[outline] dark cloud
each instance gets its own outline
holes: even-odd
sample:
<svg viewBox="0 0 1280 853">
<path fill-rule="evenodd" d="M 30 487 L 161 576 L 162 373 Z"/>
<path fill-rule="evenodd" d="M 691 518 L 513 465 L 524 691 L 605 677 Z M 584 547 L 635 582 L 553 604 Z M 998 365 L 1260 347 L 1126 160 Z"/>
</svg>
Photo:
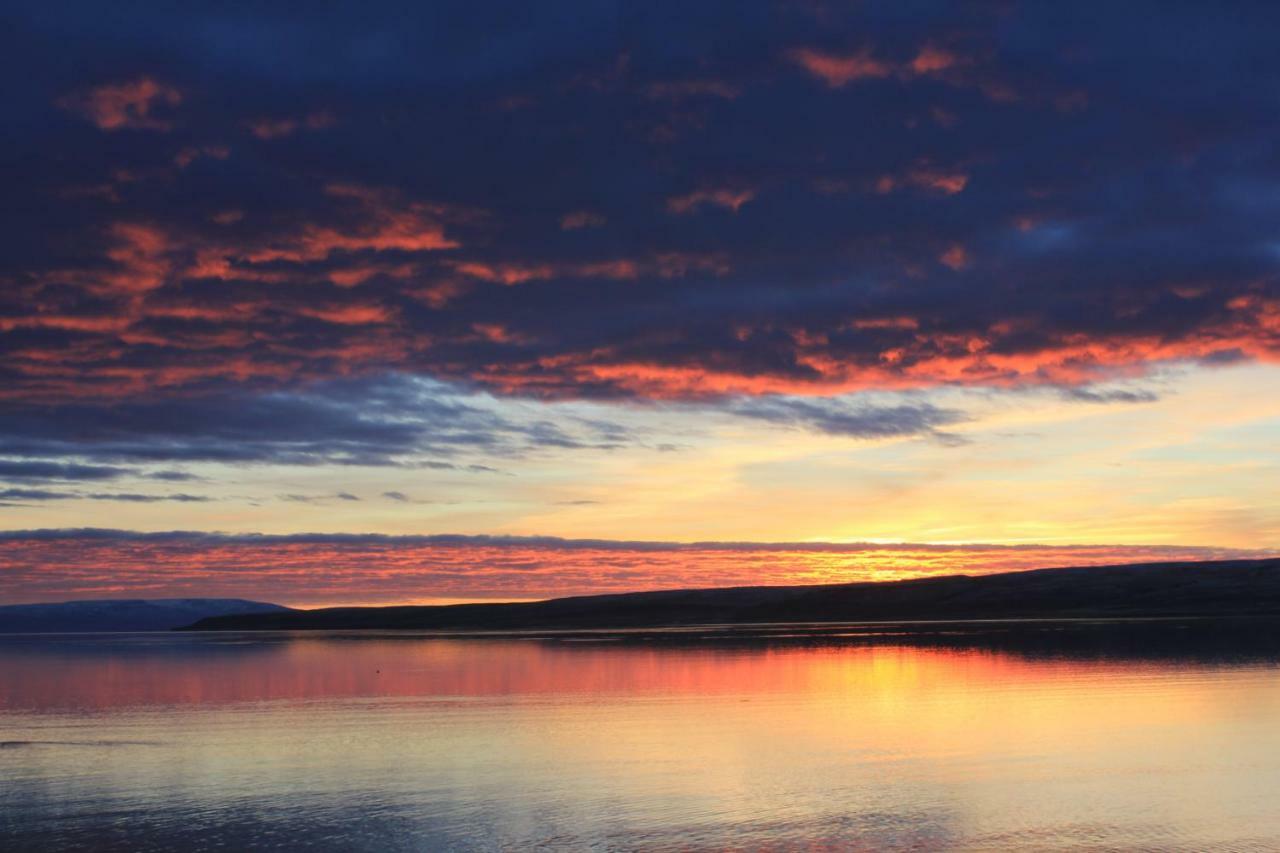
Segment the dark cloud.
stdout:
<svg viewBox="0 0 1280 853">
<path fill-rule="evenodd" d="M 184 502 L 207 502 L 213 499 L 206 496 L 201 496 L 182 493 L 163 495 L 157 495 L 133 493 L 92 493 L 84 496 L 93 500 L 118 501 L 136 503 L 149 503 L 169 501 Z"/>
<path fill-rule="evenodd" d="M 458 470 L 479 473 L 504 473 L 495 467 L 475 463 L 463 465 L 452 463 L 433 460 L 419 463 L 418 466 L 424 468 L 432 470 Z M 598 445 L 597 448 L 608 449 L 606 446 Z"/>
<path fill-rule="evenodd" d="M 89 481 L 114 479 L 134 472 L 130 469 L 111 466 L 91 465 L 35 460 L 7 460 L 0 460 L 0 479 L 11 480 L 74 480 Z"/>
<path fill-rule="evenodd" d="M 1083 549 L 1123 549 L 1121 545 L 1071 545 L 959 543 L 804 542 L 672 541 L 597 539 L 574 539 L 549 536 L 471 535 L 456 534 L 400 535 L 369 533 L 301 533 L 293 534 L 225 533 L 180 530 L 151 532 L 104 528 L 51 528 L 0 531 L 0 542 L 105 542 L 168 543 L 204 546 L 235 545 L 323 545 L 377 548 L 382 547 L 496 548 L 601 551 L 761 551 L 833 553 L 875 551 L 916 551 L 936 553 L 959 553 L 971 550 L 1048 553 L 1076 553 Z M 1148 547 L 1165 555 L 1162 559 L 1208 559 L 1273 553 L 1265 549 L 1159 545 Z M 1138 550 L 1149 546 L 1133 546 Z"/>
<path fill-rule="evenodd" d="M 186 482 L 197 481 L 201 479 L 199 476 L 187 472 L 174 470 L 161 470 L 143 474 L 142 476 L 149 479 L 171 482 Z"/>
<path fill-rule="evenodd" d="M 394 501 L 401 502 L 411 502 L 411 499 L 404 493 L 397 491 L 384 491 L 382 496 Z"/>
<path fill-rule="evenodd" d="M 77 496 L 73 494 L 49 490 L 18 488 L 7 488 L 0 491 L 0 501 L 37 501 L 58 500 Z"/>
<path fill-rule="evenodd" d="M 623 427 L 605 422 L 573 421 L 563 427 L 545 420 L 515 421 L 485 406 L 485 399 L 434 383 L 402 377 L 373 377 L 321 384 L 304 389 L 253 394 L 238 390 L 117 403 L 90 402 L 55 405 L 11 404 L 0 412 L 0 454 L 32 458 L 0 463 L 0 476 L 35 478 L 85 479 L 121 476 L 132 469 L 38 460 L 44 458 L 74 457 L 115 462 L 203 462 L 288 464 L 404 465 L 478 473 L 496 473 L 498 469 L 478 463 L 417 460 L 418 456 L 475 454 L 513 456 L 544 449 L 610 449 L 632 439 Z M 186 480 L 192 476 L 167 469 L 144 476 L 163 480 Z"/>
<path fill-rule="evenodd" d="M 1160 399 L 1159 394 L 1147 389 L 1103 388 L 1096 388 L 1088 386 L 1077 386 L 1060 389 L 1062 396 L 1070 400 L 1092 403 L 1146 403 L 1155 402 Z"/>
<path fill-rule="evenodd" d="M 1121 369 L 1185 359 L 1216 363 L 1280 354 L 1280 296 L 1274 233 L 1280 176 L 1271 93 L 1280 86 L 1279 7 L 1129 2 L 1082 13 L 1071 4 L 779 4 L 760 1 L 710 4 L 364 5 L 319 13 L 253 4 L 121 5 L 10 3 L 5 12 L 6 133 L 0 143 L 8 203 L 0 221 L 0 395 L 94 415 L 89 398 L 128 401 L 170 391 L 195 396 L 158 413 L 213 418 L 219 441 L 193 441 L 172 424 L 155 430 L 161 458 L 378 458 L 422 440 L 414 425 L 345 415 L 284 395 L 315 381 L 395 370 L 543 397 L 713 397 L 949 384 L 1087 384 Z M 207 411 L 200 394 L 232 385 L 277 392 L 243 414 Z M 118 444 L 121 458 L 148 459 L 145 446 L 105 438 L 107 428 L 90 428 L 90 445 Z M 580 438 L 527 429 L 524 440 L 551 446 Z M 121 425 L 149 404 L 126 402 L 107 419 Z M 264 440 L 231 449 L 255 417 Z"/>
<path fill-rule="evenodd" d="M 963 439 L 940 431 L 941 427 L 953 425 L 968 419 L 961 411 L 938 407 L 928 403 L 917 403 L 882 406 L 836 398 L 826 399 L 810 399 L 764 396 L 737 400 L 730 408 L 737 415 L 779 425 L 841 436 L 864 439 L 924 436 L 938 437 L 948 443 L 963 443 Z"/>
<path fill-rule="evenodd" d="M 112 501 L 134 503 L 152 503 L 169 501 L 182 502 L 207 502 L 212 498 L 182 493 L 159 495 L 136 493 L 88 493 L 37 489 L 7 488 L 0 491 L 0 501 L 36 501 L 81 500 Z"/>
<path fill-rule="evenodd" d="M 315 503 L 324 504 L 329 503 L 334 500 L 349 501 L 360 501 L 359 497 L 347 492 L 338 492 L 331 495 L 308 495 L 292 493 L 282 494 L 278 496 L 280 500 L 288 502 L 303 503 Z"/>
</svg>

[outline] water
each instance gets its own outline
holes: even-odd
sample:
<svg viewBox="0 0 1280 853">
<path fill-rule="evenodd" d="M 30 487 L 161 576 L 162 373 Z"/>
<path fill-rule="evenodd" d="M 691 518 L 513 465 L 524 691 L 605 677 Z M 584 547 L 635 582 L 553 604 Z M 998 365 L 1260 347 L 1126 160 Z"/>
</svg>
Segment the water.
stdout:
<svg viewBox="0 0 1280 853">
<path fill-rule="evenodd" d="M 0 644 L 0 850 L 205 850 L 774 849 L 804 846 L 867 849 L 1280 849 L 1280 654 L 1271 629 L 1253 629 L 1242 643 L 1219 632 L 1137 628 L 1109 632 L 1027 624 L 920 628 L 805 628 L 468 639 L 407 635 L 140 634 L 8 636 Z"/>
</svg>

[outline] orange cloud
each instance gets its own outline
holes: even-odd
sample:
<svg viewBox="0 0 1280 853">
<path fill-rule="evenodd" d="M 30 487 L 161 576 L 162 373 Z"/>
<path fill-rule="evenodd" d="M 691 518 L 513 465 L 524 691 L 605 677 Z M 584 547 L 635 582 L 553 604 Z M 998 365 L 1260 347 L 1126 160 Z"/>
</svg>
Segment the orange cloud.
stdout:
<svg viewBox="0 0 1280 853">
<path fill-rule="evenodd" d="M 357 372 L 388 364 L 412 364 L 429 373 L 472 380 L 500 392 L 555 398 L 575 397 L 583 387 L 654 399 L 769 393 L 821 395 L 872 389 L 907 389 L 943 384 L 1002 386 L 1049 383 L 1073 384 L 1138 375 L 1153 365 L 1181 360 L 1228 357 L 1280 361 L 1280 301 L 1260 293 L 1237 297 L 1200 328 L 1178 338 L 1152 333 L 1047 332 L 1036 317 L 1006 317 L 967 331 L 940 332 L 924 317 L 894 315 L 830 319 L 830 325 L 792 330 L 736 326 L 737 340 L 747 344 L 758 334 L 777 348 L 778 332 L 785 333 L 786 347 L 777 349 L 780 370 L 761 371 L 742 364 L 735 349 L 714 348 L 666 359 L 637 355 L 634 343 L 559 352 L 545 333 L 533 338 L 500 314 L 475 316 L 467 321 L 476 334 L 493 341 L 537 341 L 541 350 L 511 353 L 494 363 L 436 363 L 431 354 L 432 337 L 399 320 L 392 303 L 343 301 L 332 290 L 301 299 L 298 292 L 267 288 L 209 302 L 199 291 L 170 291 L 160 285 L 190 274 L 172 263 L 181 252 L 156 228 L 129 223 L 116 228 L 113 268 L 77 282 L 89 290 L 120 299 L 97 312 L 81 315 L 53 303 L 18 318 L 0 318 L 0 329 L 44 328 L 75 332 L 74 336 L 12 348 L 5 357 L 10 379 L 0 397 L 31 400 L 133 394 L 217 379 L 291 381 Z M 439 310 L 464 291 L 464 277 L 407 282 L 400 295 Z M 295 318 L 321 319 L 343 330 L 337 339 L 317 339 L 313 330 L 290 322 Z M 151 351 L 146 366 L 127 356 L 140 345 Z M 191 321 L 180 333 L 160 320 Z"/>
<path fill-rule="evenodd" d="M 969 175 L 963 171 L 940 169 L 929 167 L 920 167 L 911 169 L 899 176 L 891 175 L 883 175 L 876 180 L 875 189 L 878 194 L 887 194 L 905 186 L 951 195 L 961 193 L 968 186 Z"/>
<path fill-rule="evenodd" d="M 441 206 L 415 202 L 406 204 L 398 203 L 392 194 L 360 186 L 335 184 L 325 188 L 330 195 L 351 200 L 363 209 L 364 215 L 362 221 L 345 228 L 307 224 L 294 233 L 278 238 L 273 245 L 253 250 L 244 256 L 246 260 L 255 263 L 279 260 L 302 262 L 326 259 L 335 252 L 368 250 L 379 251 L 395 250 L 411 252 L 435 251 L 460 247 L 459 243 L 445 235 L 444 227 L 445 209 Z"/>
<path fill-rule="evenodd" d="M 108 333 L 118 333 L 127 328 L 130 322 L 128 318 L 116 315 L 78 316 L 74 315 L 50 313 L 38 313 L 21 317 L 0 317 L 0 331 L 9 331 L 22 328 L 43 328 L 85 332 Z"/>
<path fill-rule="evenodd" d="M 887 77 L 893 72 L 892 66 L 874 57 L 868 48 L 851 55 L 842 55 L 824 52 L 811 48 L 798 48 L 788 54 L 789 59 L 826 83 L 829 87 L 836 88 L 842 87 L 853 81 L 864 79 L 877 79 Z"/>
<path fill-rule="evenodd" d="M 154 114 L 158 107 L 175 107 L 183 101 L 182 93 L 174 87 L 144 76 L 132 81 L 103 85 L 61 99 L 58 104 L 68 110 L 79 113 L 103 130 L 114 131 L 123 129 L 170 130 L 173 123 Z"/>
<path fill-rule="evenodd" d="M 969 264 L 969 256 L 967 251 L 963 245 L 957 244 L 953 244 L 939 256 L 939 262 L 955 271 L 963 269 Z"/>
<path fill-rule="evenodd" d="M 471 326 L 475 333 L 483 340 L 496 343 L 523 343 L 529 341 L 528 337 L 512 331 L 503 324 L 493 323 L 478 323 Z"/>
<path fill-rule="evenodd" d="M 456 271 L 471 278 L 508 285 L 555 278 L 598 278 L 616 280 L 634 280 L 649 273 L 664 278 L 679 278 L 694 272 L 705 272 L 717 275 L 726 274 L 730 268 L 727 257 L 720 253 L 707 254 L 670 252 L 656 254 L 652 258 L 636 260 L 621 258 L 590 262 L 559 263 L 457 261 L 448 263 Z"/>
<path fill-rule="evenodd" d="M 941 75 L 950 83 L 973 85 L 971 81 L 955 74 L 945 74 L 970 63 L 952 51 L 934 44 L 924 44 L 909 61 L 904 62 L 878 58 L 867 46 L 853 53 L 837 53 L 805 47 L 792 50 L 787 54 L 790 60 L 832 88 L 840 88 L 859 80 L 894 77 L 902 80 Z"/>
<path fill-rule="evenodd" d="M 261 140 L 271 140 L 291 135 L 301 129 L 317 130 L 332 126 L 336 120 L 332 113 L 325 111 L 317 111 L 302 117 L 289 117 L 261 118 L 248 121 L 246 125 L 252 134 Z"/>
<path fill-rule="evenodd" d="M 944 49 L 931 45 L 926 45 L 917 54 L 910 64 L 911 71 L 917 75 L 925 75 L 947 70 L 957 64 L 957 57 L 952 53 Z"/>
<path fill-rule="evenodd" d="M 725 253 L 709 253 L 665 252 L 655 256 L 655 265 L 657 274 L 664 278 L 678 278 L 694 272 L 702 272 L 720 276 L 728 274 L 732 268 L 729 259 Z"/>
<path fill-rule="evenodd" d="M 166 255 L 170 248 L 169 240 L 161 230 L 153 226 L 135 223 L 118 223 L 110 227 L 110 233 L 116 242 L 106 253 L 108 258 L 116 264 L 117 270 L 105 274 L 98 280 L 99 288 L 136 293 L 156 289 L 164 284 L 171 267 Z"/>
<path fill-rule="evenodd" d="M 513 285 L 533 280 L 548 279 L 557 274 L 551 265 L 531 265 L 515 263 L 486 263 L 478 262 L 456 262 L 451 265 L 458 272 L 471 278 L 508 285 Z"/>
<path fill-rule="evenodd" d="M 346 304 L 348 305 L 302 306 L 297 309 L 299 314 L 339 325 L 365 326 L 386 323 L 394 317 L 392 311 L 385 306 L 372 304 Z"/>
<path fill-rule="evenodd" d="M 606 223 L 606 218 L 601 214 L 586 210 L 581 210 L 566 214 L 560 218 L 560 226 L 562 230 L 574 230 L 599 227 Z"/>
<path fill-rule="evenodd" d="M 412 276 L 416 269 L 414 264 L 407 264 L 391 265 L 366 264 L 331 270 L 328 274 L 329 280 L 341 287 L 355 287 L 377 276 L 385 276 L 395 279 L 403 280 Z"/>
<path fill-rule="evenodd" d="M 755 198 L 757 192 L 753 189 L 741 189 L 719 188 L 698 190 L 687 194 L 667 199 L 666 205 L 668 212 L 678 215 L 684 215 L 695 211 L 703 205 L 712 205 L 730 210 L 736 214 L 741 207 Z"/>
<path fill-rule="evenodd" d="M 915 330 L 919 328 L 919 322 L 915 317 L 901 316 L 893 317 L 869 318 L 859 318 L 851 324 L 852 328 L 860 330 L 877 329 Z"/>
<path fill-rule="evenodd" d="M 224 160 L 230 156 L 230 150 L 224 146 L 216 145 L 208 145 L 200 147 L 185 147 L 174 156 L 174 163 L 180 168 L 185 168 L 201 156 L 215 159 Z"/>
<path fill-rule="evenodd" d="M 883 349 L 877 358 L 850 358 L 831 352 L 826 335 L 808 333 L 792 336 L 797 348 L 789 354 L 799 369 L 776 373 L 749 372 L 720 355 L 710 354 L 698 363 L 663 363 L 632 358 L 610 347 L 539 358 L 535 362 L 492 364 L 480 367 L 469 375 L 501 391 L 556 398 L 572 396 L 574 387 L 610 387 L 622 393 L 653 399 L 674 399 L 726 395 L 790 394 L 821 395 L 867 390 L 909 389 L 942 384 L 983 385 L 1001 387 L 1047 383 L 1072 385 L 1141 373 L 1153 364 L 1228 355 L 1272 361 L 1280 360 L 1280 301 L 1243 300 L 1233 317 L 1192 337 L 1175 341 L 1156 334 L 1104 337 L 1074 332 L 1045 340 L 1039 348 L 1005 352 L 1000 347 L 1006 337 L 1018 338 L 1018 324 L 994 324 L 984 332 L 947 334 L 903 327 L 904 338 Z M 885 328 L 865 328 L 858 331 L 883 333 Z"/>
<path fill-rule="evenodd" d="M 908 178 L 914 185 L 931 189 L 948 194 L 956 194 L 964 190 L 967 185 L 969 178 L 967 174 L 960 172 L 951 172 L 921 169 L 909 173 Z"/>
<path fill-rule="evenodd" d="M 596 262 L 574 263 L 536 263 L 504 262 L 488 263 L 476 261 L 451 263 L 452 267 L 461 273 L 472 278 L 509 285 L 515 285 L 530 281 L 561 277 L 617 279 L 621 280 L 638 278 L 640 271 L 639 264 L 626 258 Z"/>
</svg>

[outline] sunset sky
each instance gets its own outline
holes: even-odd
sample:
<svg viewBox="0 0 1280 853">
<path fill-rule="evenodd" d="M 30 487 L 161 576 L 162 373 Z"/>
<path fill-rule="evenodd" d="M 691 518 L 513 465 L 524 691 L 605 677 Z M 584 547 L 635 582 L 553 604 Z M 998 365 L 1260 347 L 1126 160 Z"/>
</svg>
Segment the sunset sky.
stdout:
<svg viewBox="0 0 1280 853">
<path fill-rule="evenodd" d="M 11 1 L 1 15 L 5 125 L 0 141 L 5 193 L 0 260 L 0 603 L 104 597 L 238 596 L 301 605 L 514 599 L 679 586 L 828 582 L 1092 563 L 1280 553 L 1280 6 L 1189 3 L 722 3 L 300 4 L 295 12 L 246 2 L 165 7 Z"/>
</svg>

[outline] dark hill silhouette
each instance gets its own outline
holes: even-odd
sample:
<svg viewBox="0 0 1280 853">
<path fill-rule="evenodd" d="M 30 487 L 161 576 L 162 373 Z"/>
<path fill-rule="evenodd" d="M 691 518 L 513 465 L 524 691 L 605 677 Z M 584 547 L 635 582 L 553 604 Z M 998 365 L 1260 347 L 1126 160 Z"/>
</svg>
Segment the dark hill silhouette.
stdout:
<svg viewBox="0 0 1280 853">
<path fill-rule="evenodd" d="M 902 581 L 825 585 L 679 590 L 575 597 L 524 603 L 337 608 L 220 616 L 203 619 L 189 627 L 193 630 L 396 629 L 495 631 L 594 628 L 636 628 L 707 624 L 1040 618 L 1184 616 L 1280 616 L 1280 558 L 1190 563 L 1163 563 L 1045 569 L 980 576 L 959 575 Z"/>
<path fill-rule="evenodd" d="M 186 625 L 203 618 L 223 614 L 248 614 L 289 611 L 280 605 L 237 599 L 188 598 L 184 599 L 155 599 L 89 600 L 35 604 L 0 606 L 0 633 L 42 633 L 140 631 L 165 631 Z"/>
</svg>

